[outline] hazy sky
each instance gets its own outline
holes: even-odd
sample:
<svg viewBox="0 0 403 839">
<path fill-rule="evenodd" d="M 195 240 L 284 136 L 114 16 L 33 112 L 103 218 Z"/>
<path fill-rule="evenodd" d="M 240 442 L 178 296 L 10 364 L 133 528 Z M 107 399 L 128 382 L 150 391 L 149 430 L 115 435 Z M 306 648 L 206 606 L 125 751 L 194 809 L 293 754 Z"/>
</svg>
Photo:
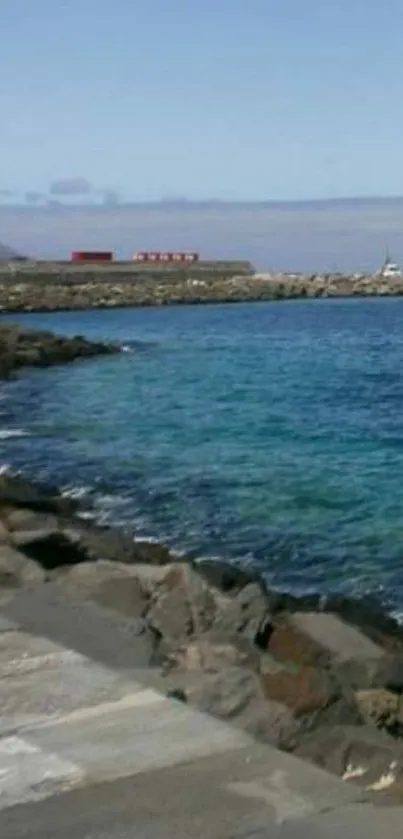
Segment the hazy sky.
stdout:
<svg viewBox="0 0 403 839">
<path fill-rule="evenodd" d="M 98 188 L 118 188 L 127 199 L 154 199 L 164 196 L 295 199 L 322 196 L 403 194 L 402 138 L 403 124 L 403 3 L 399 0 L 243 0 L 42 0 L 3 0 L 0 15 L 0 60 L 1 154 L 0 189 L 46 191 L 53 180 L 84 178 Z"/>
</svg>

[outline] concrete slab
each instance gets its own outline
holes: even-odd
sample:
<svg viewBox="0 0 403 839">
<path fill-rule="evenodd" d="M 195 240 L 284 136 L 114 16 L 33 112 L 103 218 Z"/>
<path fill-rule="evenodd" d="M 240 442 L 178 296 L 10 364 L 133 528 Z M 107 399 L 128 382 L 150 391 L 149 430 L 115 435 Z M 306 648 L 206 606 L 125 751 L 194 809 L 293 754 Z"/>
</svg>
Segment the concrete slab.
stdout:
<svg viewBox="0 0 403 839">
<path fill-rule="evenodd" d="M 295 825 L 300 829 L 299 837 L 311 838 L 300 830 L 305 818 L 314 819 L 317 814 L 336 807 L 346 807 L 360 801 L 360 791 L 345 787 L 320 771 L 259 745 L 252 746 L 195 760 L 160 770 L 139 774 L 123 780 L 78 789 L 33 805 L 20 806 L 0 813 L 7 839 L 72 839 L 110 839 L 128 837 L 139 839 L 226 839 L 253 836 L 261 831 L 272 839 L 280 835 L 283 828 Z"/>
<path fill-rule="evenodd" d="M 135 632 L 84 604 L 67 604 L 51 591 L 28 593 L 28 600 L 18 593 L 6 606 L 6 630 L 0 638 L 0 692 L 1 702 L 0 755 L 0 834 L 8 839 L 137 839 L 224 839 L 269 836 L 273 839 L 333 839 L 342 829 L 347 839 L 377 839 L 386 824 L 389 839 L 394 839 L 395 811 L 375 811 L 364 792 L 272 748 L 258 744 L 241 731 L 164 696 L 148 686 L 153 672 L 144 668 Z M 133 679 L 134 673 L 142 674 L 140 681 Z M 17 620 L 25 630 L 14 628 Z"/>
</svg>

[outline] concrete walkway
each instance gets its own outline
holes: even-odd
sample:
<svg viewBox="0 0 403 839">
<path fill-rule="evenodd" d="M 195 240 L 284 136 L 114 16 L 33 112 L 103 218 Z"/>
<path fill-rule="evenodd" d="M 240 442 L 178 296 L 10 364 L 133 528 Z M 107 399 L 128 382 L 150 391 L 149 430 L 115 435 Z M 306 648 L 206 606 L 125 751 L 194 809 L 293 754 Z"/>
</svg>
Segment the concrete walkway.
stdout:
<svg viewBox="0 0 403 839">
<path fill-rule="evenodd" d="M 376 839 L 384 830 L 390 839 L 403 836 L 403 811 L 398 808 L 374 808 L 363 792 L 277 750 L 254 743 L 246 734 L 166 697 L 150 686 L 144 666 L 144 640 L 133 627 L 85 603 L 70 604 L 46 586 L 36 591 L 16 593 L 0 606 L 0 835 L 8 839 L 123 839 L 127 837 L 158 839 L 253 837 L 324 837 L 336 837 Z"/>
</svg>

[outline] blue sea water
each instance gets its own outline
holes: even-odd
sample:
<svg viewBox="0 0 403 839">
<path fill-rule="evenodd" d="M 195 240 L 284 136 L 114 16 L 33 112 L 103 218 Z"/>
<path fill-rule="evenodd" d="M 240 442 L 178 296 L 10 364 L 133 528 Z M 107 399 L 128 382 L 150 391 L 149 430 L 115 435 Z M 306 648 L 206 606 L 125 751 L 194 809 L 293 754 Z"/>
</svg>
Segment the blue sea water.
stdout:
<svg viewBox="0 0 403 839">
<path fill-rule="evenodd" d="M 1 462 L 91 498 L 101 518 L 134 525 L 140 534 L 164 540 L 174 547 L 199 556 L 219 556 L 257 565 L 272 584 L 298 591 L 340 591 L 358 594 L 377 593 L 394 609 L 403 610 L 403 299 L 353 299 L 85 312 L 20 316 L 20 322 L 69 334 L 122 341 L 131 350 L 123 354 L 25 374 L 0 386 L 0 434 Z"/>
</svg>

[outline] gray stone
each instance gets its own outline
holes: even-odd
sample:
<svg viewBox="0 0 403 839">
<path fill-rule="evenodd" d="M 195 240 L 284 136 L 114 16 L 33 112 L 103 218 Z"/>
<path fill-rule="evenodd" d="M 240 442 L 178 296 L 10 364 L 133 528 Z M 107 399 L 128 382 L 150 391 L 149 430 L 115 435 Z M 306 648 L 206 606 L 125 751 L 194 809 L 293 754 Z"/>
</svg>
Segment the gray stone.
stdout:
<svg viewBox="0 0 403 839">
<path fill-rule="evenodd" d="M 162 582 L 154 591 L 147 617 L 148 624 L 167 645 L 179 646 L 186 639 L 194 635 L 198 636 L 211 626 L 215 615 L 216 605 L 213 597 L 208 587 L 200 577 L 190 568 L 181 564 L 175 564 L 170 567 Z"/>
<path fill-rule="evenodd" d="M 263 695 L 259 679 L 255 674 L 241 667 L 223 667 L 220 673 L 214 675 L 204 674 L 203 679 L 187 688 L 186 693 L 188 701 L 200 709 L 221 719 L 226 720 L 263 741 L 279 747 L 288 748 L 297 734 L 299 727 L 292 714 L 286 706 L 277 702 L 268 702 Z"/>
<path fill-rule="evenodd" d="M 7 528 L 4 523 L 0 520 L 0 545 L 6 544 L 10 542 L 10 534 Z"/>
<path fill-rule="evenodd" d="M 212 626 L 211 631 L 212 636 L 217 638 L 241 636 L 253 643 L 259 639 L 259 633 L 263 631 L 265 623 L 269 621 L 268 601 L 260 585 L 256 583 L 250 583 L 233 598 L 228 598 L 226 607 L 220 610 Z"/>
<path fill-rule="evenodd" d="M 292 624 L 301 632 L 328 652 L 332 659 L 340 662 L 351 660 L 375 660 L 385 656 L 384 650 L 365 635 L 358 628 L 346 623 L 335 614 L 315 612 L 316 613 L 295 613 L 291 618 Z"/>
<path fill-rule="evenodd" d="M 4 545 L 0 545 L 0 585 L 13 587 L 26 584 L 43 582 L 45 578 L 45 572 L 36 562 L 28 558 L 10 546 Z"/>
<path fill-rule="evenodd" d="M 348 781 L 358 783 L 368 789 L 379 787 L 378 791 L 382 791 L 379 782 L 382 777 L 386 778 L 384 785 L 385 790 L 388 784 L 387 777 L 391 772 L 396 780 L 401 773 L 403 764 L 403 746 L 385 732 L 370 726 L 344 726 L 322 727 L 300 739 L 295 751 L 297 755 L 314 763 Z M 390 786 L 395 782 L 391 779 Z"/>
<path fill-rule="evenodd" d="M 62 587 L 64 592 L 72 594 L 77 597 L 95 601 L 101 606 L 131 618 L 138 618 L 143 617 L 146 607 L 147 598 L 139 581 L 135 575 L 128 570 L 128 566 L 122 563 L 114 563 L 106 561 L 81 563 L 58 572 L 53 577 Z"/>
</svg>

